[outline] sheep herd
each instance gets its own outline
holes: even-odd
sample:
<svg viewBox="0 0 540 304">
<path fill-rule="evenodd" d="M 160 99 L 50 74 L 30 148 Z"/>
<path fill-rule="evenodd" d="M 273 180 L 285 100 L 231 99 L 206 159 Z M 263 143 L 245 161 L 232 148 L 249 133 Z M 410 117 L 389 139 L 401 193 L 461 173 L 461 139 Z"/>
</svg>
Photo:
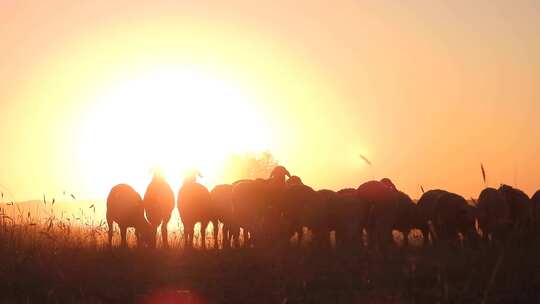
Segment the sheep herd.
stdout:
<svg viewBox="0 0 540 304">
<path fill-rule="evenodd" d="M 462 196 L 443 190 L 426 191 L 416 203 L 406 194 L 398 190 L 389 178 L 365 182 L 357 188 L 348 188 L 337 191 L 327 190 L 316 190 L 304 184 L 298 176 L 291 175 L 284 166 L 275 166 L 268 179 L 240 180 L 231 184 L 216 185 L 211 191 L 196 181 L 196 174 L 185 178 L 175 201 L 173 192 L 164 178 L 156 173 L 148 186 L 143 198 L 130 186 L 123 184 L 113 187 L 107 199 L 107 217 L 109 244 L 112 244 L 114 221 L 120 226 L 121 246 L 126 246 L 126 232 L 128 227 L 134 227 L 139 245 L 154 247 L 156 243 L 156 232 L 160 226 L 163 247 L 169 247 L 167 226 L 176 205 L 184 228 L 185 247 L 193 247 L 194 226 L 201 223 L 202 247 L 206 248 L 206 226 L 213 224 L 214 244 L 216 248 L 220 223 L 223 248 L 238 247 L 269 247 L 290 246 L 292 237 L 296 236 L 300 245 L 303 241 L 305 231 L 310 231 L 312 236 L 310 244 L 319 248 L 332 246 L 330 234 L 334 232 L 335 248 L 344 248 L 368 246 L 383 251 L 394 245 L 393 230 L 403 233 L 405 247 L 408 243 L 408 237 L 411 229 L 418 229 L 422 233 L 424 244 L 442 242 L 461 243 L 465 246 L 475 246 L 479 241 L 493 242 L 502 241 L 515 231 L 532 231 L 540 221 L 540 190 L 531 199 L 522 191 L 507 185 L 501 185 L 498 189 L 486 188 L 480 194 L 477 201 L 471 204 Z M 239 242 L 241 231 L 243 242 Z"/>
</svg>

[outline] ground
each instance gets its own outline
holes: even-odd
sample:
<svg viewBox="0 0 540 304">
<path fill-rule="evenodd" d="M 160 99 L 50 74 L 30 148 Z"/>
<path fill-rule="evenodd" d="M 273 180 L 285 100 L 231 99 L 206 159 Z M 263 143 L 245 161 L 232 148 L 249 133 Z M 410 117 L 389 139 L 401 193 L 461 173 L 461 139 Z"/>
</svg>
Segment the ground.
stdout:
<svg viewBox="0 0 540 304">
<path fill-rule="evenodd" d="M 17 245 L 4 242 L 0 250 L 2 262 L 0 269 L 0 302 L 56 303 L 314 303 L 478 303 L 485 299 L 490 303 L 531 303 L 540 301 L 540 261 L 537 262 L 538 248 L 530 243 L 495 246 L 484 245 L 472 249 L 453 244 L 427 247 L 396 248 L 385 255 L 360 248 L 322 250 L 308 246 L 277 249 L 248 249 L 210 250 L 174 248 L 168 249 L 108 248 L 104 246 L 72 246 L 67 243 L 56 246 L 36 240 L 30 242 L 19 241 Z"/>
</svg>

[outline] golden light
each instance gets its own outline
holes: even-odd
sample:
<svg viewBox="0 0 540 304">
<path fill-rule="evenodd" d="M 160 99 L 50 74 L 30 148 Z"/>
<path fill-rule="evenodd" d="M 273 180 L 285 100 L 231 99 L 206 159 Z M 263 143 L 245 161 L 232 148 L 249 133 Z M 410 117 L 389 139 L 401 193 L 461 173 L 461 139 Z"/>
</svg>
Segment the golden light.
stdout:
<svg viewBox="0 0 540 304">
<path fill-rule="evenodd" d="M 251 93 L 233 81 L 214 71 L 209 71 L 199 67 L 181 66 L 166 66 L 143 71 L 129 78 L 116 81 L 95 96 L 88 109 L 81 133 L 79 151 L 82 174 L 88 187 L 97 195 L 106 193 L 113 184 L 121 182 L 131 183 L 138 191 L 143 191 L 154 167 L 161 169 L 175 189 L 180 185 L 183 172 L 195 167 L 202 173 L 207 184 L 218 183 L 225 160 L 230 153 L 265 150 L 271 146 L 271 135 L 263 115 L 257 108 L 257 102 Z"/>
</svg>

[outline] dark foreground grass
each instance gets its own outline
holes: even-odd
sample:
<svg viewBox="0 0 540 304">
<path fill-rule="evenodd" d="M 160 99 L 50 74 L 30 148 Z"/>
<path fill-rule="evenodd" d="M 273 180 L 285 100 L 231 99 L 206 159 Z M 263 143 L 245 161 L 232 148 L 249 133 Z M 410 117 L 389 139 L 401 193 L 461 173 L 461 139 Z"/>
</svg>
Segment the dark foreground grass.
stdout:
<svg viewBox="0 0 540 304">
<path fill-rule="evenodd" d="M 395 248 L 383 255 L 348 243 L 349 248 L 331 249 L 317 249 L 308 244 L 304 246 L 270 246 L 266 249 L 245 248 L 220 250 L 182 249 L 181 230 L 171 233 L 173 241 L 172 249 L 110 249 L 104 245 L 106 230 L 99 220 L 73 226 L 69 221 L 50 218 L 39 221 L 22 212 L 18 224 L 5 220 L 0 222 L 0 303 L 281 303 L 540 303 L 540 256 L 539 233 L 531 233 L 525 236 L 514 236 L 504 245 L 483 245 L 473 249 L 451 244 L 440 244 L 423 248 L 417 239 L 410 248 Z"/>
<path fill-rule="evenodd" d="M 34 242 L 13 247 L 5 243 L 0 247 L 0 302 L 39 303 L 424 303 L 491 303 L 538 303 L 540 299 L 540 267 L 538 247 L 530 243 L 507 246 L 502 256 L 502 249 L 486 247 L 473 250 L 451 245 L 427 248 L 396 249 L 385 257 L 379 254 L 368 254 L 360 250 L 318 250 L 307 248 L 289 248 L 283 251 L 255 249 L 214 250 L 156 249 L 112 249 L 88 246 L 54 246 Z"/>
</svg>

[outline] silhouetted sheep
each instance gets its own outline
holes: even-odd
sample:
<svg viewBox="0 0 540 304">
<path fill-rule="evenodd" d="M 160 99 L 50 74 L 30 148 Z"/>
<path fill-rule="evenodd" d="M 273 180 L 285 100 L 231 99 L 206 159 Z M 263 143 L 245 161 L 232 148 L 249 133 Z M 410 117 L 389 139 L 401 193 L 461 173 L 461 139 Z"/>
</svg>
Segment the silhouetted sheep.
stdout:
<svg viewBox="0 0 540 304">
<path fill-rule="evenodd" d="M 533 211 L 533 218 L 538 229 L 540 226 L 540 190 L 539 190 L 532 196 L 531 201 L 531 203 Z"/>
<path fill-rule="evenodd" d="M 408 246 L 408 237 L 411 230 L 420 227 L 420 219 L 417 207 L 408 195 L 398 190 L 389 178 L 385 178 L 379 182 L 375 181 L 367 182 L 359 187 L 359 195 L 368 202 L 368 221 L 367 225 L 368 239 L 370 246 L 377 245 L 383 249 L 394 243 L 392 231 L 397 230 L 403 234 L 404 246 Z"/>
<path fill-rule="evenodd" d="M 337 193 L 348 195 L 355 195 L 356 197 L 357 193 L 357 189 L 353 188 L 344 188 L 339 190 L 338 189 Z"/>
<path fill-rule="evenodd" d="M 458 240 L 458 233 L 462 234 L 465 240 L 474 244 L 478 237 L 475 226 L 476 218 L 476 212 L 475 207 L 469 205 L 463 197 L 447 191 L 438 189 L 428 191 L 421 197 L 417 205 L 421 221 L 424 243 L 426 243 L 430 235 L 433 243 L 438 240 L 445 241 L 454 241 Z"/>
<path fill-rule="evenodd" d="M 433 222 L 434 229 L 438 240 L 443 241 L 458 241 L 458 233 L 461 233 L 465 241 L 469 242 L 472 246 L 476 243 L 478 236 L 475 225 L 476 219 L 475 212 L 475 207 L 469 205 L 465 199 L 461 196 L 453 193 L 447 192 L 439 197 L 434 209 Z"/>
<path fill-rule="evenodd" d="M 303 183 L 301 179 L 301 178 L 295 175 L 294 175 L 287 179 L 286 183 L 288 186 L 304 184 Z"/>
<path fill-rule="evenodd" d="M 223 184 L 214 187 L 210 193 L 211 198 L 216 209 L 216 218 L 213 223 L 214 229 L 214 237 L 217 241 L 217 237 L 219 221 L 223 224 L 222 229 L 222 234 L 223 246 L 226 248 L 231 246 L 231 241 L 236 242 L 235 237 L 238 237 L 238 226 L 234 218 L 234 211 L 232 201 L 232 197 L 233 185 Z"/>
<path fill-rule="evenodd" d="M 112 246 L 113 226 L 114 222 L 116 222 L 120 228 L 121 240 L 121 247 L 125 247 L 127 244 L 127 228 L 134 226 L 138 245 L 144 244 L 147 245 L 151 243 L 151 226 L 147 221 L 144 214 L 144 209 L 140 195 L 131 187 L 125 184 L 119 184 L 112 188 L 107 198 L 107 205 L 106 218 L 108 226 L 108 237 L 109 245 Z"/>
<path fill-rule="evenodd" d="M 368 215 L 367 204 L 360 198 L 356 194 L 357 190 L 352 188 L 346 188 L 340 190 L 335 193 L 328 207 L 331 220 L 331 228 L 335 233 L 336 249 L 348 249 L 362 246 L 363 242 L 362 238 L 363 234 L 363 230 L 367 227 L 367 221 Z"/>
<path fill-rule="evenodd" d="M 298 235 L 298 243 L 301 244 L 303 237 L 303 229 L 306 228 L 310 229 L 315 234 L 320 233 L 318 223 L 324 219 L 321 218 L 325 215 L 322 214 L 324 201 L 317 192 L 310 187 L 301 183 L 299 179 L 294 183 L 289 184 L 285 189 L 282 197 L 283 201 L 281 204 L 283 221 L 287 227 L 287 236 Z"/>
<path fill-rule="evenodd" d="M 378 181 L 368 181 L 357 188 L 357 196 L 365 202 L 368 213 L 368 244 L 371 246 L 377 245 L 379 249 L 385 250 L 389 245 L 393 244 L 392 230 L 397 220 L 400 197 L 398 191 L 387 183 Z"/>
<path fill-rule="evenodd" d="M 387 186 L 396 190 L 397 190 L 397 189 L 394 183 L 388 178 L 383 178 L 379 181 L 383 184 Z"/>
<path fill-rule="evenodd" d="M 232 199 L 234 211 L 234 215 L 239 225 L 243 230 L 243 237 L 245 246 L 249 246 L 250 234 L 252 238 L 262 233 L 262 223 L 268 208 L 269 208 L 267 200 L 267 182 L 264 180 L 252 180 L 248 181 L 243 181 L 233 184 Z"/>
<path fill-rule="evenodd" d="M 168 239 L 168 233 L 167 226 L 172 214 L 172 212 L 175 206 L 175 200 L 173 191 L 163 176 L 156 173 L 147 188 L 144 196 L 143 203 L 147 218 L 150 223 L 151 224 L 154 236 L 154 247 L 156 242 L 155 237 L 157 228 L 161 225 L 161 234 L 164 248 L 169 248 Z"/>
<path fill-rule="evenodd" d="M 398 190 L 398 202 L 397 217 L 393 227 L 392 228 L 402 233 L 404 238 L 404 246 L 408 246 L 409 240 L 409 234 L 412 229 L 421 229 L 422 225 L 422 222 L 418 207 L 412 200 L 408 195 Z"/>
<path fill-rule="evenodd" d="M 368 181 L 360 185 L 356 190 L 357 195 L 362 198 L 367 202 L 373 203 L 380 200 L 380 199 L 389 193 L 392 193 L 388 190 L 395 190 L 391 187 L 390 187 L 385 183 L 379 181 L 371 180 L 373 181 Z"/>
<path fill-rule="evenodd" d="M 177 205 L 184 228 L 184 234 L 186 245 L 189 248 L 193 246 L 193 241 L 194 227 L 198 222 L 201 224 L 200 231 L 202 243 L 202 247 L 206 249 L 206 229 L 209 223 L 215 221 L 216 219 L 215 209 L 209 192 L 205 186 L 196 182 L 196 177 L 190 176 L 184 180 L 184 182 L 178 193 Z"/>
<path fill-rule="evenodd" d="M 282 184 L 284 184 L 286 180 L 286 177 L 291 177 L 291 175 L 287 169 L 283 166 L 279 165 L 275 167 L 274 167 L 270 175 L 270 180 L 272 180 Z"/>
<path fill-rule="evenodd" d="M 282 210 L 280 205 L 282 192 L 286 186 L 286 176 L 290 176 L 290 172 L 282 166 L 276 166 L 272 171 L 269 179 L 244 180 L 233 183 L 232 199 L 235 216 L 239 226 L 244 229 L 244 242 L 249 246 L 252 237 L 254 239 L 261 238 L 265 233 L 268 238 L 275 238 L 279 232 L 280 227 L 279 222 Z"/>
<path fill-rule="evenodd" d="M 335 231 L 337 227 L 341 224 L 342 212 L 343 211 L 338 208 L 339 204 L 334 204 L 336 197 L 337 193 L 334 191 L 326 189 L 322 189 L 317 191 L 317 195 L 319 196 L 320 210 L 318 211 L 320 215 L 320 220 L 316 223 L 317 227 L 313 229 L 318 231 L 315 235 L 315 240 L 320 246 L 327 247 L 330 245 L 330 232 Z"/>
<path fill-rule="evenodd" d="M 532 216 L 531 203 L 529 197 L 522 191 L 516 188 L 514 188 L 508 185 L 501 185 L 498 190 L 504 197 L 509 206 L 510 212 L 510 218 L 512 222 L 515 229 L 521 230 L 528 229 L 532 221 Z"/>
<path fill-rule="evenodd" d="M 424 241 L 424 245 L 428 244 L 430 237 L 432 242 L 434 241 L 435 237 L 432 233 L 432 230 L 429 224 L 430 222 L 433 223 L 435 212 L 435 208 L 440 197 L 448 193 L 447 191 L 439 189 L 436 189 L 427 191 L 423 194 L 417 203 L 418 210 L 418 214 L 420 219 L 420 229 L 421 229 Z"/>
<path fill-rule="evenodd" d="M 477 213 L 479 228 L 481 229 L 484 240 L 492 239 L 502 240 L 504 236 L 511 227 L 510 210 L 509 206 L 502 193 L 493 188 L 486 188 L 480 193 L 477 206 Z"/>
</svg>

